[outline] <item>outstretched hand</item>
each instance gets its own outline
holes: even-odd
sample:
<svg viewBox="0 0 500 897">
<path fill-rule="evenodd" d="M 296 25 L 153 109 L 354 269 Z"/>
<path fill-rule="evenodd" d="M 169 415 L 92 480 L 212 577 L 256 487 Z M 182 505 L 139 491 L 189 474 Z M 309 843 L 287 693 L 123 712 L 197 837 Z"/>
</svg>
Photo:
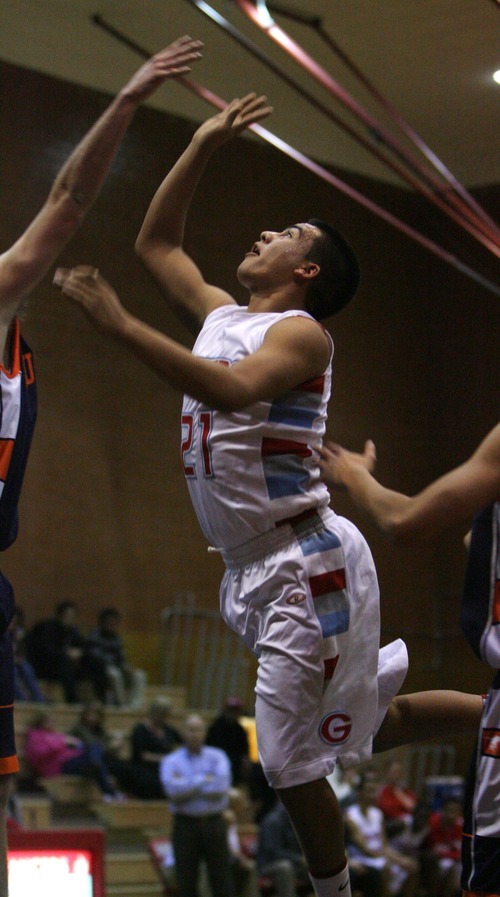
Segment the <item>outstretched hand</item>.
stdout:
<svg viewBox="0 0 500 897">
<path fill-rule="evenodd" d="M 251 93 L 244 97 L 233 99 L 223 110 L 210 118 L 198 128 L 195 137 L 204 142 L 207 141 L 215 148 L 238 135 L 251 124 L 259 122 L 269 116 L 274 107 L 267 105 L 267 96 L 259 96 L 255 93 Z"/>
<path fill-rule="evenodd" d="M 100 276 L 98 269 L 87 265 L 80 265 L 71 269 L 57 268 L 53 280 L 54 285 L 60 287 L 63 293 L 75 301 L 99 330 L 105 334 L 116 335 L 124 329 L 129 315 L 122 305 L 115 292 L 105 279 Z"/>
<path fill-rule="evenodd" d="M 354 472 L 359 468 L 363 468 L 369 472 L 373 472 L 376 462 L 376 449 L 374 443 L 370 440 L 366 440 L 363 453 L 357 453 L 349 451 L 337 444 L 330 442 L 322 446 L 319 451 L 320 457 L 319 464 L 322 478 L 329 487 L 340 489 L 344 488 L 348 485 L 350 473 Z"/>
<path fill-rule="evenodd" d="M 203 45 L 201 41 L 193 39 L 186 35 L 178 39 L 164 49 L 160 51 L 147 61 L 132 77 L 121 93 L 137 101 L 141 102 L 149 97 L 167 78 L 180 76 L 186 74 L 190 71 L 190 63 L 194 62 L 201 58 L 201 49 Z"/>
</svg>

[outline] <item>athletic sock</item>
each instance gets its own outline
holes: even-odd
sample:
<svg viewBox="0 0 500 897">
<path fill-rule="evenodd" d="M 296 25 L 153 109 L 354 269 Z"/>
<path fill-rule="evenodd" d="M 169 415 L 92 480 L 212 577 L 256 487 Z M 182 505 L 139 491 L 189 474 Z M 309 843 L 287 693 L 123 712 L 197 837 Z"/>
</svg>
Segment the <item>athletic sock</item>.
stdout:
<svg viewBox="0 0 500 897">
<path fill-rule="evenodd" d="M 338 873 L 328 878 L 315 878 L 310 874 L 309 876 L 317 897 L 352 897 L 350 882 L 348 864 Z"/>
</svg>

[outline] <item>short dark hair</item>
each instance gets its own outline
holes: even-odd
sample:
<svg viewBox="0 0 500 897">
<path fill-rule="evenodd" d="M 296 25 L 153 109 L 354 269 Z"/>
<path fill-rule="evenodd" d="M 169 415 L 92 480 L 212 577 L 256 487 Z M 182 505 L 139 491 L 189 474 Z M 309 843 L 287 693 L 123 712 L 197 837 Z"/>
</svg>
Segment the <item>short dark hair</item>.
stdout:
<svg viewBox="0 0 500 897">
<path fill-rule="evenodd" d="M 320 320 L 336 313 L 346 306 L 356 292 L 360 279 L 360 270 L 358 260 L 352 248 L 337 230 L 327 223 L 319 219 L 309 219 L 308 223 L 320 230 L 320 235 L 315 238 L 307 256 L 308 260 L 317 263 L 320 267 L 320 273 L 308 285 L 306 295 L 306 309 L 315 319 Z"/>
<path fill-rule="evenodd" d="M 55 612 L 57 617 L 62 616 L 67 610 L 71 609 L 77 611 L 77 607 L 76 603 L 70 600 L 64 600 L 60 602 L 55 606 Z"/>
<path fill-rule="evenodd" d="M 111 607 L 106 607 L 99 612 L 98 619 L 98 624 L 106 623 L 109 619 L 120 619 L 121 615 L 117 608 Z"/>
</svg>

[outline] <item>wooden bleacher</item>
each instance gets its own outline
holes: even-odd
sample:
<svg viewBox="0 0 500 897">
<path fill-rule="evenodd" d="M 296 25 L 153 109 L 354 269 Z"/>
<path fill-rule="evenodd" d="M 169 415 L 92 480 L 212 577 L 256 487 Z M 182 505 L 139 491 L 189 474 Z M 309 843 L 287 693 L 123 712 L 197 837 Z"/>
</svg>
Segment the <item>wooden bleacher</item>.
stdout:
<svg viewBox="0 0 500 897">
<path fill-rule="evenodd" d="M 17 797 L 17 803 L 20 811 L 22 826 L 28 829 L 45 829 L 50 828 L 52 821 L 52 801 L 47 795 L 39 794 L 34 795 L 28 794 L 22 794 Z"/>
<path fill-rule="evenodd" d="M 115 832 L 119 830 L 143 830 L 158 829 L 165 833 L 169 833 L 171 829 L 171 817 L 166 800 L 144 800 L 131 798 L 121 801 L 106 801 L 101 798 L 92 802 L 92 809 L 99 820 L 107 829 Z"/>
<path fill-rule="evenodd" d="M 112 734 L 118 734 L 128 735 L 134 725 L 142 720 L 152 699 L 158 694 L 168 697 L 172 702 L 172 710 L 171 721 L 173 726 L 180 726 L 188 711 L 185 707 L 185 688 L 178 686 L 148 686 L 146 690 L 146 702 L 144 706 L 138 708 L 106 706 L 105 711 L 106 728 Z M 33 702 L 18 702 L 15 707 L 14 721 L 19 754 L 22 755 L 22 749 L 26 732 L 33 718 L 42 711 L 47 710 L 53 719 L 55 728 L 61 731 L 70 731 L 77 721 L 82 710 L 83 704 L 67 704 L 61 701 L 44 704 Z"/>
<path fill-rule="evenodd" d="M 108 896 L 117 895 L 121 897 L 145 897 L 151 895 L 163 895 L 163 890 L 149 856 L 148 851 L 144 850 L 133 850 L 108 852 L 105 859 L 105 870 L 106 892 Z"/>
</svg>

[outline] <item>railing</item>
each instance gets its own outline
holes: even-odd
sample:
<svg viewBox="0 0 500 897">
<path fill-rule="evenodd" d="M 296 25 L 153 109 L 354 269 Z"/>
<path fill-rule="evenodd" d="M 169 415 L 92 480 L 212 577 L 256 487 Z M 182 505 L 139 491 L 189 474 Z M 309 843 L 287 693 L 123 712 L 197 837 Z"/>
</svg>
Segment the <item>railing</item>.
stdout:
<svg viewBox="0 0 500 897">
<path fill-rule="evenodd" d="M 246 713 L 253 714 L 255 701 L 253 691 L 255 683 L 256 663 L 240 639 L 225 625 L 218 612 L 196 607 L 196 595 L 188 592 L 177 596 L 176 603 L 171 607 L 166 607 L 161 614 L 162 636 L 162 680 L 165 685 L 184 685 L 187 690 L 187 705 L 202 710 L 218 710 L 228 695 L 240 697 Z"/>
<path fill-rule="evenodd" d="M 416 744 L 408 747 L 406 755 L 406 780 L 411 781 L 413 790 L 418 794 L 425 795 L 428 780 L 439 778 L 448 779 L 455 778 L 455 748 L 449 744 Z"/>
</svg>

